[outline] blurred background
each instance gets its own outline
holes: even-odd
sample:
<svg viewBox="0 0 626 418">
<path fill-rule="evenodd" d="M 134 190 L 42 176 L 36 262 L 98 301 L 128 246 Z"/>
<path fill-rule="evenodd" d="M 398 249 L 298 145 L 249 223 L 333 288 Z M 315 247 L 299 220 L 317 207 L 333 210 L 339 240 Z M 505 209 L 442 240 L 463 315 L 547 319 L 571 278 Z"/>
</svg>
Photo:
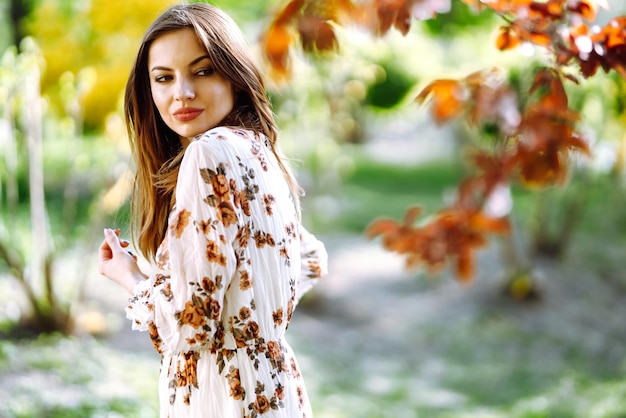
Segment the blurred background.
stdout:
<svg viewBox="0 0 626 418">
<path fill-rule="evenodd" d="M 461 124 L 438 125 L 413 100 L 421 88 L 436 78 L 458 78 L 496 64 L 522 79 L 540 58 L 520 51 L 498 52 L 492 44 L 499 19 L 489 13 L 472 13 L 460 0 L 453 0 L 451 12 L 414 25 L 405 37 L 393 30 L 380 39 L 358 30 L 340 30 L 341 48 L 337 56 L 297 57 L 288 83 L 267 82 L 280 126 L 282 150 L 293 159 L 297 175 L 307 193 L 303 200 L 304 224 L 328 245 L 331 273 L 300 303 L 288 335 L 301 363 L 316 417 L 456 417 L 626 417 L 626 308 L 624 180 L 626 89 L 619 75 L 602 73 L 571 88 L 571 105 L 582 113 L 581 125 L 591 140 L 592 157 L 576 157 L 566 184 L 537 191 L 514 185 L 503 203 L 515 227 L 509 237 L 494 239 L 478 254 L 477 274 L 470 284 L 461 284 L 447 268 L 435 274 L 404 269 L 404 260 L 362 234 L 369 224 L 380 217 L 399 219 L 412 204 L 432 214 L 447 203 L 467 169 L 464 151 L 479 135 Z M 122 91 L 140 40 L 150 22 L 173 1 L 81 0 L 0 0 L 0 418 L 60 417 L 156 417 L 159 360 L 146 335 L 132 331 L 123 314 L 127 294 L 97 273 L 97 250 L 104 226 L 120 228 L 127 238 L 132 170 L 122 117 Z M 283 1 L 215 0 L 239 23 L 262 64 L 259 39 Z M 613 0 L 599 20 L 626 13 L 626 4 Z"/>
</svg>

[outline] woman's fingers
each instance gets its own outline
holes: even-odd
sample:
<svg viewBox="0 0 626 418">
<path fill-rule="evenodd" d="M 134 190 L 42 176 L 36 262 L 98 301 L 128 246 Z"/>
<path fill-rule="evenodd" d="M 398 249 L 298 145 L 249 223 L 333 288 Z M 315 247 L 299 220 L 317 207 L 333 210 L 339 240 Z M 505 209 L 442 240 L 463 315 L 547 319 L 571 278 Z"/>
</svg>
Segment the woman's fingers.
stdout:
<svg viewBox="0 0 626 418">
<path fill-rule="evenodd" d="M 107 239 L 103 240 L 99 248 L 99 256 L 100 260 L 108 260 L 112 258 L 112 251 L 109 245 Z"/>
<path fill-rule="evenodd" d="M 111 256 L 112 257 L 114 252 L 125 253 L 130 255 L 136 262 L 138 258 L 132 251 L 126 250 L 130 245 L 130 241 L 123 239 L 119 239 L 120 230 L 118 229 L 113 230 L 105 227 L 105 242 L 109 244 Z"/>
<path fill-rule="evenodd" d="M 121 246 L 118 238 L 117 233 L 109 228 L 105 228 L 104 230 L 105 240 L 108 244 L 112 251 L 119 250 L 117 249 L 122 247 Z"/>
</svg>

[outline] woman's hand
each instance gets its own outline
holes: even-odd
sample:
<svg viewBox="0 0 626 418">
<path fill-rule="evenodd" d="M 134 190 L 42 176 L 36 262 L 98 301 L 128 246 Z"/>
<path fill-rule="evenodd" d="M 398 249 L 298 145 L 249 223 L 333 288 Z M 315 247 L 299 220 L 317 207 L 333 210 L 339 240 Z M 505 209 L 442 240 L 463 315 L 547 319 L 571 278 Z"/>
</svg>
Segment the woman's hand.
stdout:
<svg viewBox="0 0 626 418">
<path fill-rule="evenodd" d="M 146 278 L 137 265 L 136 257 L 125 249 L 129 245 L 128 241 L 119 239 L 119 230 L 114 230 L 105 227 L 104 234 L 104 239 L 99 248 L 99 272 L 106 277 L 121 285 L 131 294 L 134 287 L 139 281 Z"/>
</svg>

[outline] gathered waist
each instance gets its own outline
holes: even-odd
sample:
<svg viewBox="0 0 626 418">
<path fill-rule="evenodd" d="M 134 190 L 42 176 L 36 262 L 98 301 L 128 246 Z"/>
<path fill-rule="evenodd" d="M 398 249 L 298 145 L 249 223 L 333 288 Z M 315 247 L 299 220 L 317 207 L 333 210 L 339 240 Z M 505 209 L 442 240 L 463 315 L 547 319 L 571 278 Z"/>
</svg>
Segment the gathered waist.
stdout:
<svg viewBox="0 0 626 418">
<path fill-rule="evenodd" d="M 238 362 L 237 358 L 245 357 L 246 360 L 258 360 L 264 358 L 268 360 L 272 368 L 282 371 L 288 371 L 288 366 L 287 361 L 289 350 L 289 346 L 283 337 L 277 340 L 272 340 L 266 341 L 262 339 L 233 347 L 219 346 L 204 347 L 186 352 L 180 352 L 168 357 L 170 358 L 165 363 L 168 367 L 163 371 L 167 370 L 167 375 L 178 382 L 177 386 L 181 386 L 180 382 L 185 382 L 189 379 L 181 379 L 180 376 L 185 376 L 192 375 L 195 382 L 196 368 L 200 359 L 208 360 L 203 353 L 210 353 L 213 360 L 208 361 L 216 363 L 220 374 L 224 371 L 226 363 L 233 361 Z"/>
<path fill-rule="evenodd" d="M 229 352 L 237 352 L 238 350 L 255 351 L 261 353 L 268 351 L 273 351 L 277 350 L 282 351 L 284 350 L 287 343 L 282 336 L 280 339 L 266 341 L 262 339 L 259 341 L 250 342 L 246 342 L 246 344 L 238 344 L 235 346 L 228 346 L 224 345 L 216 351 Z"/>
</svg>

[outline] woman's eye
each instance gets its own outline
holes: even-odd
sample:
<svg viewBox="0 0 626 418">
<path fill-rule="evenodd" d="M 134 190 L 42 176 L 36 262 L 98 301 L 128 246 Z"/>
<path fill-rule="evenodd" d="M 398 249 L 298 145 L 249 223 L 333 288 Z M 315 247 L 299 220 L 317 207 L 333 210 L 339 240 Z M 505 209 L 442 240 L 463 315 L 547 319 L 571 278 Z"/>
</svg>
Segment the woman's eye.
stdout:
<svg viewBox="0 0 626 418">
<path fill-rule="evenodd" d="M 212 67 L 207 67 L 209 68 L 204 68 L 197 71 L 197 75 L 202 76 L 209 76 L 215 73 L 215 69 Z"/>
<path fill-rule="evenodd" d="M 161 76 L 156 76 L 154 79 L 154 81 L 158 83 L 162 83 L 167 81 L 171 79 L 171 77 L 167 75 L 159 75 Z"/>
</svg>

